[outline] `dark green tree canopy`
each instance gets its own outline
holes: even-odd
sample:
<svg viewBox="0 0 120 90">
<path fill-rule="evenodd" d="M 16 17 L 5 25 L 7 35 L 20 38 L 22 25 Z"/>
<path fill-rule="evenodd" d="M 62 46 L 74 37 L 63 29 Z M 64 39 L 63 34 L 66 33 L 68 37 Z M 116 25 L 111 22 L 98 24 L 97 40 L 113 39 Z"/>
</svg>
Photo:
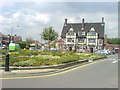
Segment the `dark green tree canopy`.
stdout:
<svg viewBox="0 0 120 90">
<path fill-rule="evenodd" d="M 41 38 L 45 40 L 51 41 L 55 40 L 58 36 L 58 33 L 54 31 L 56 30 L 52 29 L 54 28 L 50 26 L 51 27 L 46 27 L 44 28 L 42 33 L 41 34 Z"/>
<path fill-rule="evenodd" d="M 116 45 L 120 45 L 120 38 L 107 38 L 108 43 L 111 44 Z"/>
</svg>

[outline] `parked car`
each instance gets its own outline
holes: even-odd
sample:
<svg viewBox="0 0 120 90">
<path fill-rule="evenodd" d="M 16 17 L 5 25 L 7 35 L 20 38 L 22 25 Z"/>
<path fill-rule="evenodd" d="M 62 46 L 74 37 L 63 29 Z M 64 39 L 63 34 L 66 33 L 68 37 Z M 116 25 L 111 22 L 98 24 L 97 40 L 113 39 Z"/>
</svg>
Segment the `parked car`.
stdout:
<svg viewBox="0 0 120 90">
<path fill-rule="evenodd" d="M 49 51 L 49 48 L 43 48 L 44 51 Z"/>
<path fill-rule="evenodd" d="M 55 48 L 50 48 L 50 51 L 57 51 L 59 49 Z"/>
<path fill-rule="evenodd" d="M 35 50 L 35 47 L 30 47 L 29 50 Z"/>
<path fill-rule="evenodd" d="M 111 54 L 115 54 L 115 51 L 113 50 L 110 51 Z"/>
<path fill-rule="evenodd" d="M 110 51 L 108 50 L 98 50 L 98 51 L 94 53 L 99 54 L 110 55 Z"/>
<path fill-rule="evenodd" d="M 4 45 L 0 47 L 3 49 L 7 49 L 7 47 L 8 46 Z"/>
</svg>

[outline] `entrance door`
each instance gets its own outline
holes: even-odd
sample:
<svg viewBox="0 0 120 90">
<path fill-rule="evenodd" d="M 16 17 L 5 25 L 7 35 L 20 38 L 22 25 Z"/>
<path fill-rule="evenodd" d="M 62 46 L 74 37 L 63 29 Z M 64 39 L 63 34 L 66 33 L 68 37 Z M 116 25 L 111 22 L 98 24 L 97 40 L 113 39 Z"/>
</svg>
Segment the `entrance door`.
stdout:
<svg viewBox="0 0 120 90">
<path fill-rule="evenodd" d="M 69 51 L 72 51 L 72 47 L 69 47 Z"/>
<path fill-rule="evenodd" d="M 93 48 L 90 48 L 90 53 L 93 53 Z"/>
</svg>

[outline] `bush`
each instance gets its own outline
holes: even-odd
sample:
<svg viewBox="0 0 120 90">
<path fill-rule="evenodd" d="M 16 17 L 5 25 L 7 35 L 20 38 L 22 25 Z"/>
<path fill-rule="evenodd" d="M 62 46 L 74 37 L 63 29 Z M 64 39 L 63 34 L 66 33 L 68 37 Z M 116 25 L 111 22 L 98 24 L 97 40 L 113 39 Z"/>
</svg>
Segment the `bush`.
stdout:
<svg viewBox="0 0 120 90">
<path fill-rule="evenodd" d="M 22 42 L 20 43 L 16 43 L 19 44 L 22 49 L 26 48 L 26 44 L 28 44 L 26 42 Z"/>
<path fill-rule="evenodd" d="M 13 66 L 23 66 L 21 67 L 28 66 L 38 66 L 42 65 L 42 62 L 35 60 L 26 60 L 28 61 L 23 61 L 14 63 Z"/>
<path fill-rule="evenodd" d="M 0 50 L 2 51 L 2 55 L 6 55 L 7 54 L 7 50 L 5 48 L 4 50 Z"/>
<path fill-rule="evenodd" d="M 56 56 L 60 56 L 60 57 L 64 55 L 65 54 L 61 52 L 63 51 L 53 51 L 52 50 L 51 55 Z"/>
<path fill-rule="evenodd" d="M 21 55 L 27 56 L 25 55 L 29 56 L 34 55 L 38 55 L 40 53 L 38 51 L 34 50 L 20 50 L 19 53 Z"/>
<path fill-rule="evenodd" d="M 12 52 L 10 55 L 10 66 L 33 66 L 48 65 L 52 65 L 66 63 L 75 61 L 80 60 L 84 60 L 94 58 L 104 57 L 106 55 L 102 55 L 87 53 L 78 53 L 70 52 L 54 51 L 43 51 L 27 50 L 21 50 L 18 52 Z M 5 55 L 3 57 L 2 64 L 4 67 L 5 63 Z"/>
</svg>

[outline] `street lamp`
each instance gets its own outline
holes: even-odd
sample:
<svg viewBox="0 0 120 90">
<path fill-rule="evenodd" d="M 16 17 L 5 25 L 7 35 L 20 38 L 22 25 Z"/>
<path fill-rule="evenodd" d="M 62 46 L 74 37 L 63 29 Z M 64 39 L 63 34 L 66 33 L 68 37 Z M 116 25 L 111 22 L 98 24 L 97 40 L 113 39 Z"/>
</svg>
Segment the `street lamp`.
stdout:
<svg viewBox="0 0 120 90">
<path fill-rule="evenodd" d="M 9 55 L 10 57 L 9 53 L 7 55 L 6 53 L 6 56 L 5 67 L 5 71 L 8 72 L 9 70 Z M 11 41 L 12 43 L 14 41 L 13 38 L 15 36 L 12 36 L 13 30 L 13 25 L 12 27 L 11 34 L 12 35 L 8 34 L 9 38 L 9 45 Z M 9 46 L 8 44 L 8 50 L 7 48 L 8 52 L 9 52 Z M 19 27 L 18 25 L 17 27 Z"/>
<path fill-rule="evenodd" d="M 8 37 L 9 35 L 9 43 L 14 41 L 14 36 L 12 36 L 13 30 L 13 25 L 12 27 L 11 32 L 11 36 L 9 33 Z M 21 26 L 16 26 L 19 27 Z"/>
</svg>

